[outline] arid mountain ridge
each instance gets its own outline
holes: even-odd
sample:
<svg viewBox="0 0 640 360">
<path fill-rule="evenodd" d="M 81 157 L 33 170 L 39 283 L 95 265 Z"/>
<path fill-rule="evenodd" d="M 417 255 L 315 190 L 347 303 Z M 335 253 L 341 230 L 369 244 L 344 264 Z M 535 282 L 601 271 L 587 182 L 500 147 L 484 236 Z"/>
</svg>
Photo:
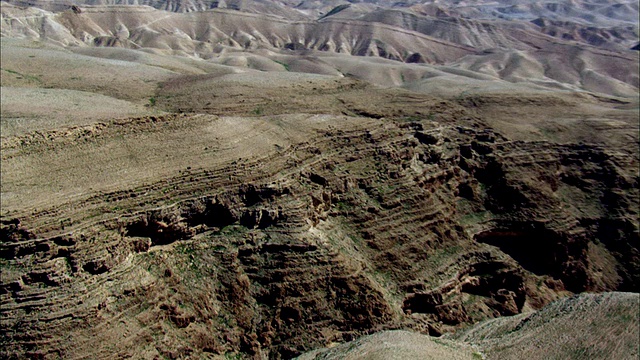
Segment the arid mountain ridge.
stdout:
<svg viewBox="0 0 640 360">
<path fill-rule="evenodd" d="M 450 68 L 456 71 L 472 71 L 471 77 L 571 90 L 585 90 L 620 96 L 635 96 L 639 84 L 637 51 L 629 50 L 638 44 L 638 23 L 630 19 L 637 18 L 637 3 L 619 4 L 625 8 L 602 3 L 600 11 L 588 19 L 592 22 L 584 25 L 585 15 L 576 10 L 570 11 L 561 6 L 521 5 L 516 15 L 499 17 L 487 11 L 469 15 L 460 12 L 467 7 L 435 5 L 420 5 L 386 8 L 368 3 L 342 4 L 320 15 L 307 13 L 299 8 L 325 9 L 327 4 L 292 4 L 264 1 L 229 4 L 211 3 L 216 8 L 199 11 L 173 13 L 146 6 L 94 5 L 76 5 L 79 12 L 74 12 L 66 4 L 60 12 L 52 13 L 34 8 L 17 8 L 7 4 L 2 7 L 3 21 L 2 33 L 6 36 L 44 39 L 64 46 L 83 47 L 112 47 L 136 49 L 162 54 L 171 54 L 211 60 L 225 54 L 250 53 L 273 60 L 275 54 L 301 56 L 316 60 L 317 65 L 311 68 L 297 68 L 292 71 L 349 74 L 332 61 L 323 61 L 332 53 L 384 58 L 404 63 L 425 63 Z M 167 2 L 148 3 L 160 9 L 166 8 Z M 426 77 L 425 68 L 409 67 Z M 596 6 L 585 4 L 576 8 L 592 9 Z M 525 16 L 528 8 L 535 16 Z"/>
</svg>

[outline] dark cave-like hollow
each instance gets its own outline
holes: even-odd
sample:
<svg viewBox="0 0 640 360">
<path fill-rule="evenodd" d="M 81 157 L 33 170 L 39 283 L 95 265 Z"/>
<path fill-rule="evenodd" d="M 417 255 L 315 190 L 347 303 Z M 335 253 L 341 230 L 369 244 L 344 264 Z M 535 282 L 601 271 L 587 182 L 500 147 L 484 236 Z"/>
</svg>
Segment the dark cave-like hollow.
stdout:
<svg viewBox="0 0 640 360">
<path fill-rule="evenodd" d="M 473 237 L 478 242 L 489 244 L 495 246 L 518 262 L 523 268 L 537 275 L 548 275 L 557 277 L 561 271 L 562 265 L 566 260 L 566 251 L 560 251 L 564 246 L 562 238 L 555 233 L 549 230 L 532 228 L 533 229 L 494 229 L 480 233 Z"/>
</svg>

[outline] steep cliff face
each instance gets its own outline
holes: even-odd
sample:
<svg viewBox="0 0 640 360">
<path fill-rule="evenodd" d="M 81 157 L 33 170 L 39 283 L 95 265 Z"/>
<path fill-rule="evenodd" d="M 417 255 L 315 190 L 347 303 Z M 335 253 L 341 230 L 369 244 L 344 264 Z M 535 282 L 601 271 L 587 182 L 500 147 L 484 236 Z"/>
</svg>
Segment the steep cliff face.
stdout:
<svg viewBox="0 0 640 360">
<path fill-rule="evenodd" d="M 228 158 L 222 165 L 204 162 L 170 176 L 114 190 L 68 199 L 39 210 L 16 208 L 2 218 L 1 266 L 2 354 L 9 357 L 31 356 L 113 358 L 113 354 L 145 358 L 198 356 L 233 353 L 260 358 L 289 358 L 305 351 L 381 329 L 408 328 L 436 335 L 482 319 L 516 314 L 571 292 L 639 289 L 637 157 L 596 145 L 510 140 L 487 126 L 474 110 L 443 101 L 439 115 L 398 116 L 394 109 L 379 107 L 377 118 L 333 116 L 277 116 L 260 119 L 259 135 L 281 130 L 283 122 L 293 118 L 306 135 L 284 147 Z M 81 141 L 108 147 L 123 128 L 148 132 L 169 140 L 182 121 L 204 133 L 221 124 L 221 119 L 188 115 L 101 125 L 100 130 L 77 133 Z M 25 137 L 4 142 L 3 161 L 18 161 L 32 152 L 64 151 L 62 132 L 28 142 Z M 260 149 L 247 133 L 244 137 L 219 140 L 217 155 L 233 144 Z M 173 151 L 199 151 L 187 142 Z"/>
</svg>

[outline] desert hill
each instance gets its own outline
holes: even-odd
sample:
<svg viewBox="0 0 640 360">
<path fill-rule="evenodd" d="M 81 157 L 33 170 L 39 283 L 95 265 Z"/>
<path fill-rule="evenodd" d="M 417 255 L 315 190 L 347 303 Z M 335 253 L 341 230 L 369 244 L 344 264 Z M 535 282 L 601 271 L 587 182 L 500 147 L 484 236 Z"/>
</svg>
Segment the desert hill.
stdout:
<svg viewBox="0 0 640 360">
<path fill-rule="evenodd" d="M 602 26 L 584 26 L 577 22 L 549 20 L 538 17 L 529 21 L 506 21 L 502 19 L 478 19 L 449 15 L 431 16 L 409 8 L 371 9 L 362 6 L 356 14 L 353 6 L 325 14 L 320 20 L 307 15 L 293 16 L 258 9 L 254 11 L 224 8 L 184 13 L 172 13 L 145 6 L 93 5 L 84 7 L 80 13 L 69 10 L 53 13 L 34 8 L 22 8 L 3 2 L 2 16 L 4 36 L 42 40 L 79 48 L 110 47 L 136 49 L 167 55 L 175 55 L 208 60 L 221 55 L 243 57 L 248 53 L 283 62 L 274 56 L 315 58 L 316 63 L 331 59 L 330 63 L 320 66 L 288 68 L 292 71 L 327 74 L 338 72 L 348 74 L 336 62 L 343 58 L 341 54 L 391 59 L 396 67 L 420 73 L 421 80 L 434 76 L 424 74 L 434 67 L 413 66 L 409 63 L 425 63 L 451 68 L 455 71 L 467 70 L 499 80 L 556 89 L 585 90 L 620 96 L 636 96 L 639 83 L 636 69 L 638 65 L 637 53 L 630 50 L 637 42 L 637 25 L 610 14 L 618 23 L 613 28 L 604 20 Z M 371 65 L 365 64 L 362 73 L 387 71 L 383 69 L 366 69 Z M 265 68 L 258 65 L 259 70 L 273 70 L 275 66 Z M 230 60 L 234 66 L 245 60 Z M 376 83 L 387 84 L 389 80 L 385 79 Z"/>
<path fill-rule="evenodd" d="M 638 356 L 639 303 L 638 294 L 622 293 L 607 293 L 598 295 L 586 294 L 557 301 L 531 314 L 502 318 L 481 323 L 445 339 L 441 339 L 404 331 L 388 331 L 370 335 L 334 348 L 317 350 L 304 354 L 296 359 L 354 359 L 452 359 L 515 358 L 525 356 L 531 359 L 561 358 L 582 359 L 632 359 Z M 610 336 L 606 339 L 600 338 L 603 334 Z"/>
<path fill-rule="evenodd" d="M 437 335 L 483 319 L 515 314 L 577 291 L 638 290 L 636 158 L 630 144 L 637 140 L 637 108 L 597 98 L 534 94 L 513 97 L 483 94 L 452 100 L 396 89 L 381 89 L 352 78 L 274 72 L 262 78 L 225 73 L 210 82 L 197 76 L 166 83 L 156 105 L 183 115 L 157 115 L 29 132 L 3 138 L 2 159 L 3 242 L 2 247 L 4 354 L 55 357 L 90 356 L 177 357 L 233 354 L 286 359 L 329 343 L 346 341 L 375 330 L 401 327 Z M 180 93 L 211 93 L 209 106 L 196 96 L 193 102 L 182 101 Z M 527 122 L 508 115 L 519 111 L 528 112 Z M 560 123 L 548 122 L 549 106 Z M 506 136 L 488 129 L 489 121 Z M 536 262 L 526 256 L 535 253 Z"/>
<path fill-rule="evenodd" d="M 605 359 L 609 358 L 630 359 L 637 357 L 640 352 L 638 340 L 640 325 L 640 305 L 637 293 L 606 293 L 602 294 L 584 294 L 556 301 L 540 310 L 531 314 L 487 321 L 452 336 L 455 340 L 476 344 L 488 358 L 511 358 L 526 354 L 533 359 L 542 359 L 551 357 L 581 359 Z"/>
</svg>

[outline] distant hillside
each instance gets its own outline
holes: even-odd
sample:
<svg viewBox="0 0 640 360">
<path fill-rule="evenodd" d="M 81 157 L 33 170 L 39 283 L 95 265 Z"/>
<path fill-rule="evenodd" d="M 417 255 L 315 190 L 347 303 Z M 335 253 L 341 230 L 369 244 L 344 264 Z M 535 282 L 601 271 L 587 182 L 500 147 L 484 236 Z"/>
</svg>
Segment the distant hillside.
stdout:
<svg viewBox="0 0 640 360">
<path fill-rule="evenodd" d="M 622 25 L 612 28 L 588 28 L 576 22 L 559 22 L 539 18 L 533 22 L 476 19 L 413 7 L 372 9 L 369 5 L 339 6 L 329 10 L 318 20 L 317 15 L 284 5 L 264 2 L 238 2 L 237 7 L 178 13 L 155 9 L 149 6 L 101 5 L 82 6 L 60 12 L 51 12 L 33 7 L 22 8 L 2 2 L 2 36 L 48 42 L 74 50 L 88 48 L 121 48 L 219 62 L 228 57 L 252 55 L 282 62 L 282 55 L 315 63 L 311 66 L 290 66 L 292 61 L 285 61 L 290 71 L 326 74 L 352 74 L 370 82 L 374 77 L 385 78 L 379 82 L 385 85 L 403 85 L 415 91 L 431 91 L 430 83 L 441 71 L 492 81 L 503 81 L 541 88 L 590 91 L 618 96 L 637 96 L 639 84 L 637 54 L 629 49 L 637 43 L 637 25 Z M 386 73 L 388 69 L 378 69 L 374 72 L 360 66 L 345 68 L 333 60 L 327 61 L 327 54 L 334 54 L 394 60 L 386 67 L 395 66 L 395 80 L 373 74 Z M 420 66 L 411 67 L 412 76 L 404 72 L 400 77 L 398 67 L 413 64 L 445 65 L 454 69 L 431 69 Z M 244 64 L 246 60 L 231 60 L 228 65 Z M 262 70 L 280 69 L 272 65 L 257 67 Z"/>
</svg>

